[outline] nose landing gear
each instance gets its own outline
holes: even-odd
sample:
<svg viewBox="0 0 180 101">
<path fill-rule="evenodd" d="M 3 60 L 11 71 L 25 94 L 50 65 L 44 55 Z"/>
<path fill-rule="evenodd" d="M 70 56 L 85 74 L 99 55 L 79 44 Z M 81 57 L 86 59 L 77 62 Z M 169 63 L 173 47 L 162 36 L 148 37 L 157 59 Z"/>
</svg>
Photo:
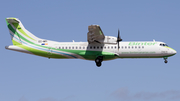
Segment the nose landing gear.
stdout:
<svg viewBox="0 0 180 101">
<path fill-rule="evenodd" d="M 168 57 L 164 57 L 164 63 L 168 63 L 167 58 Z"/>
<path fill-rule="evenodd" d="M 99 67 L 102 65 L 103 57 L 104 56 L 98 56 L 95 60 L 95 62 L 98 68 Z"/>
</svg>

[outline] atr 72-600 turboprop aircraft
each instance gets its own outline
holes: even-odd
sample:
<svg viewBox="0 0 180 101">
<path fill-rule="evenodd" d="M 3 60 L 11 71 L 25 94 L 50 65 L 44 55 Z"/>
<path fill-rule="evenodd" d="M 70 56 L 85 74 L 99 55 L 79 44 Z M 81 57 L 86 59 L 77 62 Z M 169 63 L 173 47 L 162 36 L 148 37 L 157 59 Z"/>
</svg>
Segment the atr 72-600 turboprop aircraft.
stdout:
<svg viewBox="0 0 180 101">
<path fill-rule="evenodd" d="M 24 27 L 21 22 L 21 21 L 16 18 L 6 18 L 7 25 L 11 36 L 13 45 L 8 46 L 4 47 L 7 49 L 21 52 L 40 56 L 49 58 L 66 59 L 78 59 L 91 60 L 95 61 L 96 65 L 100 68 L 102 61 L 110 60 L 120 58 L 164 58 L 166 64 L 167 62 L 167 58 L 176 54 L 175 50 L 169 47 L 164 42 L 154 41 L 156 40 L 150 41 L 140 41 L 122 42 L 119 31 L 118 32 L 118 37 L 106 36 L 104 36 L 104 34 L 101 29 L 99 25 L 92 25 L 88 26 L 87 41 L 89 42 L 58 42 L 42 39 L 35 36 L 27 30 Z"/>
</svg>

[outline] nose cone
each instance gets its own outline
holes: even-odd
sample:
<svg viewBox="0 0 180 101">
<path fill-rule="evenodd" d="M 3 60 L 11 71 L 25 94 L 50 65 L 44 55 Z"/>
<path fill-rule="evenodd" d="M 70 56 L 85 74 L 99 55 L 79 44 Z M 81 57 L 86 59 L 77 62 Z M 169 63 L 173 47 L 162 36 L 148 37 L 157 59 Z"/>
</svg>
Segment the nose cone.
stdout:
<svg viewBox="0 0 180 101">
<path fill-rule="evenodd" d="M 171 54 L 174 55 L 178 52 L 177 51 L 173 49 L 171 49 Z"/>
<path fill-rule="evenodd" d="M 175 51 L 174 49 L 172 53 L 175 55 L 177 53 L 176 49 Z"/>
<path fill-rule="evenodd" d="M 167 50 L 169 55 L 172 56 L 176 54 L 178 52 L 176 50 L 170 47 L 166 47 Z"/>
</svg>

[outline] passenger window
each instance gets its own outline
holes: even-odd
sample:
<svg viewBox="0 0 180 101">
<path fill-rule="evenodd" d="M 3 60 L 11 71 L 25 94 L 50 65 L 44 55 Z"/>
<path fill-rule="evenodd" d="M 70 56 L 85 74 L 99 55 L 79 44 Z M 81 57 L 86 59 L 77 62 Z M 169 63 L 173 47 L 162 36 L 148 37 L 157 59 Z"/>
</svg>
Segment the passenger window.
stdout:
<svg viewBox="0 0 180 101">
<path fill-rule="evenodd" d="M 127 47 L 130 49 L 130 46 Z"/>
<path fill-rule="evenodd" d="M 74 47 L 71 48 L 74 49 Z"/>
<path fill-rule="evenodd" d="M 137 48 L 137 46 L 134 47 Z"/>
<path fill-rule="evenodd" d="M 85 47 L 82 48 L 85 49 Z"/>
<path fill-rule="evenodd" d="M 140 45 L 139 48 L 141 48 Z"/>
<path fill-rule="evenodd" d="M 124 47 L 127 48 L 127 46 Z"/>
<path fill-rule="evenodd" d="M 132 50 L 134 48 L 132 45 Z"/>
<path fill-rule="evenodd" d="M 61 49 L 61 47 L 58 48 Z"/>
<path fill-rule="evenodd" d="M 110 48 L 108 45 L 108 50 Z"/>
<path fill-rule="evenodd" d="M 67 47 L 66 48 L 67 50 Z"/>
<path fill-rule="evenodd" d="M 94 50 L 96 48 L 94 45 Z"/>
<path fill-rule="evenodd" d="M 64 49 L 64 47 L 61 48 Z"/>
<path fill-rule="evenodd" d="M 106 46 L 104 46 L 104 49 L 106 49 Z"/>
<path fill-rule="evenodd" d="M 101 46 L 101 49 L 103 49 L 103 46 Z"/>
<path fill-rule="evenodd" d="M 123 45 L 121 48 L 123 49 Z"/>
<path fill-rule="evenodd" d="M 38 43 L 42 43 L 42 40 L 39 40 Z"/>
<path fill-rule="evenodd" d="M 113 46 L 111 46 L 111 49 L 113 49 Z"/>
<path fill-rule="evenodd" d="M 116 46 L 113 47 L 116 49 Z"/>
<path fill-rule="evenodd" d="M 81 49 L 81 47 L 78 48 Z"/>
<path fill-rule="evenodd" d="M 71 47 L 68 48 L 71 49 Z"/>
<path fill-rule="evenodd" d="M 144 46 L 141 47 L 144 48 Z"/>
<path fill-rule="evenodd" d="M 78 47 L 75 48 L 78 49 Z"/>
<path fill-rule="evenodd" d="M 47 40 L 43 40 L 43 42 L 47 42 Z"/>
<path fill-rule="evenodd" d="M 92 49 L 92 46 L 90 46 L 90 49 Z"/>
</svg>

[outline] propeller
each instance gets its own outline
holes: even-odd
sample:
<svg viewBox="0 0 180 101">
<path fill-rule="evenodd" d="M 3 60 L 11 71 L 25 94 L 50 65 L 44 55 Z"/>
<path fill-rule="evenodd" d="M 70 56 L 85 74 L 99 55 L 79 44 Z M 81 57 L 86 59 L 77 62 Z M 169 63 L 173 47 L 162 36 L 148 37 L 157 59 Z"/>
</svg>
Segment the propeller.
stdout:
<svg viewBox="0 0 180 101">
<path fill-rule="evenodd" d="M 118 49 L 119 51 L 120 45 L 119 47 L 119 42 L 123 41 L 122 40 L 120 36 L 120 32 L 118 28 L 118 35 L 117 39 Z"/>
</svg>

